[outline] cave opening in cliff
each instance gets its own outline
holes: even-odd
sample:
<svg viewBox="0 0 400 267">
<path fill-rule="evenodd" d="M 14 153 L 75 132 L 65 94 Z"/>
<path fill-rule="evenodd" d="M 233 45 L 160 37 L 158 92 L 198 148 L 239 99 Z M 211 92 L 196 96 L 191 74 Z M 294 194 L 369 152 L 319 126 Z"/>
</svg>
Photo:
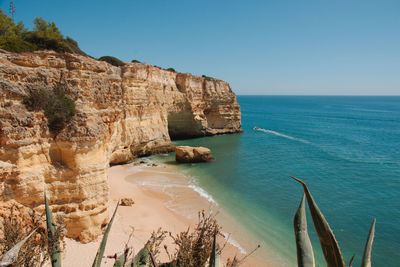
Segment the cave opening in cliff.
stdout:
<svg viewBox="0 0 400 267">
<path fill-rule="evenodd" d="M 191 112 L 182 111 L 180 112 L 173 112 L 168 114 L 168 129 L 169 135 L 171 140 L 176 140 L 187 139 L 195 137 L 203 136 L 202 129 L 201 125 L 199 123 Z"/>
</svg>

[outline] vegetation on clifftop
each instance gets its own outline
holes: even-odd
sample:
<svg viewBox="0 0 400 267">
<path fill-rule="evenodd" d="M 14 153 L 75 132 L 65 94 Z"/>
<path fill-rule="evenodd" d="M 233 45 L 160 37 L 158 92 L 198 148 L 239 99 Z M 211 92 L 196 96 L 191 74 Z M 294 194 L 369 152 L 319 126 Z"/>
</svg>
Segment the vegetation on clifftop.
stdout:
<svg viewBox="0 0 400 267">
<path fill-rule="evenodd" d="M 111 56 L 103 56 L 98 59 L 98 60 L 107 62 L 112 65 L 117 66 L 121 66 L 125 65 L 125 63 L 119 59 L 115 57 Z"/>
<path fill-rule="evenodd" d="M 47 22 L 41 17 L 34 18 L 34 26 L 32 30 L 28 30 L 20 20 L 16 25 L 12 18 L 3 13 L 3 9 L 0 9 L 0 48 L 13 52 L 28 52 L 38 50 L 53 50 L 59 52 L 66 52 L 86 55 L 79 47 L 76 41 L 69 37 L 64 38 L 64 37 L 54 22 Z"/>
<path fill-rule="evenodd" d="M 170 67 L 170 68 L 165 69 L 168 71 L 175 72 L 177 71 L 175 69 Z"/>
</svg>

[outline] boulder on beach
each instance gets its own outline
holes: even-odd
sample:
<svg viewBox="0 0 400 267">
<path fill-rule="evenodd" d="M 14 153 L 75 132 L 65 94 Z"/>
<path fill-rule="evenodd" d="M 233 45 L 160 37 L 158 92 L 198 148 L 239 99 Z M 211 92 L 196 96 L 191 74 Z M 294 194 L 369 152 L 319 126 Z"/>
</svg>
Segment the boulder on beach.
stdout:
<svg viewBox="0 0 400 267">
<path fill-rule="evenodd" d="M 176 148 L 175 146 L 176 157 L 176 161 L 182 163 L 191 163 L 202 162 L 206 162 L 210 161 L 214 159 L 211 154 L 211 150 L 205 147 L 199 147 L 181 146 L 177 146 Z"/>
<path fill-rule="evenodd" d="M 122 198 L 120 201 L 120 205 L 123 206 L 131 206 L 135 203 L 132 198 Z"/>
</svg>

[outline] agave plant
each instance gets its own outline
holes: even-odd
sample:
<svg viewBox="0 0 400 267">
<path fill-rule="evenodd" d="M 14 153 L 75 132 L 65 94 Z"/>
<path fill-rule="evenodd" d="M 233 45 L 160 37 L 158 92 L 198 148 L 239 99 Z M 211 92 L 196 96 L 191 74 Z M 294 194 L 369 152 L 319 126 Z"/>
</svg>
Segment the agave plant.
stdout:
<svg viewBox="0 0 400 267">
<path fill-rule="evenodd" d="M 328 267 L 345 267 L 345 263 L 337 241 L 327 221 L 314 200 L 305 182 L 290 175 L 290 177 L 302 184 L 304 190 L 304 194 L 294 218 L 294 225 L 296 241 L 298 267 L 314 267 L 315 263 L 312 246 L 307 231 L 307 224 L 305 206 L 305 197 L 307 200 L 308 206 L 311 214 L 314 226 L 319 238 L 324 257 Z M 362 260 L 361 267 L 371 267 L 371 253 L 374 236 L 376 219 L 374 219 L 371 226 L 364 250 L 364 254 Z M 350 267 L 354 256 L 353 256 L 349 264 Z"/>
<path fill-rule="evenodd" d="M 48 251 L 50 256 L 52 267 L 62 267 L 62 258 L 61 243 L 53 217 L 52 213 L 49 207 L 46 195 L 45 193 L 44 200 L 46 217 L 46 221 L 48 240 Z M 9 251 L 5 253 L 1 261 L 0 262 L 0 266 L 13 266 L 17 261 L 19 253 L 21 248 L 36 231 L 36 228 L 22 240 L 16 244 Z"/>
<path fill-rule="evenodd" d="M 114 266 L 117 267 L 129 266 L 144 267 L 147 263 L 150 256 L 153 266 L 157 267 L 154 259 L 151 254 L 148 242 L 135 256 L 130 248 L 126 245 L 124 252 L 114 256 L 115 259 Z M 110 231 L 119 206 L 119 201 L 114 211 L 106 230 L 104 234 L 93 263 L 92 267 L 100 267 L 101 263 L 104 253 L 107 242 L 108 236 Z M 132 258 L 129 257 L 130 254 L 133 254 Z"/>
<path fill-rule="evenodd" d="M 212 252 L 210 256 L 209 263 L 209 267 L 218 267 L 220 266 L 219 257 L 220 255 L 218 251 L 217 253 L 216 245 L 217 229 L 214 230 L 213 244 L 212 248 Z"/>
<path fill-rule="evenodd" d="M 52 267 L 60 267 L 62 266 L 62 262 L 61 241 L 60 243 L 59 237 L 56 233 L 57 231 L 55 223 L 53 218 L 52 213 L 49 207 L 46 195 L 45 193 L 44 198 L 45 203 L 46 221 L 48 237 L 48 244 L 50 256 Z"/>
<path fill-rule="evenodd" d="M 8 251 L 5 253 L 1 261 L 0 262 L 0 267 L 7 266 L 11 266 L 17 262 L 19 252 L 21 248 L 25 243 L 36 231 L 36 229 L 34 229 L 31 233 L 22 240 L 20 241 Z"/>
<path fill-rule="evenodd" d="M 108 237 L 109 233 L 111 229 L 112 224 L 116 215 L 117 210 L 119 206 L 119 200 L 115 209 L 112 217 L 103 236 L 102 240 L 99 247 L 93 263 L 92 266 L 93 267 L 100 267 L 101 263 L 104 253 Z"/>
</svg>

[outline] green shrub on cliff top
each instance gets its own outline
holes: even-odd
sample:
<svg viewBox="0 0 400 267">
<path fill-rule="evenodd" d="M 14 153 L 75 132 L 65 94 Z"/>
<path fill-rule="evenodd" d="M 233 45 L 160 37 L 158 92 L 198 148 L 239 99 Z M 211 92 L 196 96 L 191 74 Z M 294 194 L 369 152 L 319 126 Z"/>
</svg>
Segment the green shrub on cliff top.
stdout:
<svg viewBox="0 0 400 267">
<path fill-rule="evenodd" d="M 107 62 L 112 65 L 117 66 L 121 66 L 125 65 L 125 63 L 119 59 L 115 57 L 111 56 L 103 56 L 98 59 L 98 60 Z"/>
<path fill-rule="evenodd" d="M 67 36 L 66 40 L 54 22 L 47 22 L 42 18 L 35 18 L 34 23 L 34 27 L 32 31 L 27 30 L 22 22 L 15 24 L 11 18 L 4 14 L 0 8 L 0 48 L 14 52 L 26 52 L 38 50 L 53 50 L 59 52 L 66 52 L 86 55 L 79 47 L 76 41 Z"/>
<path fill-rule="evenodd" d="M 6 36 L 8 37 L 4 37 L 0 38 L 0 48 L 4 49 L 8 51 L 20 53 L 21 52 L 29 52 L 37 50 L 37 46 L 31 43 L 14 36 Z"/>
</svg>

